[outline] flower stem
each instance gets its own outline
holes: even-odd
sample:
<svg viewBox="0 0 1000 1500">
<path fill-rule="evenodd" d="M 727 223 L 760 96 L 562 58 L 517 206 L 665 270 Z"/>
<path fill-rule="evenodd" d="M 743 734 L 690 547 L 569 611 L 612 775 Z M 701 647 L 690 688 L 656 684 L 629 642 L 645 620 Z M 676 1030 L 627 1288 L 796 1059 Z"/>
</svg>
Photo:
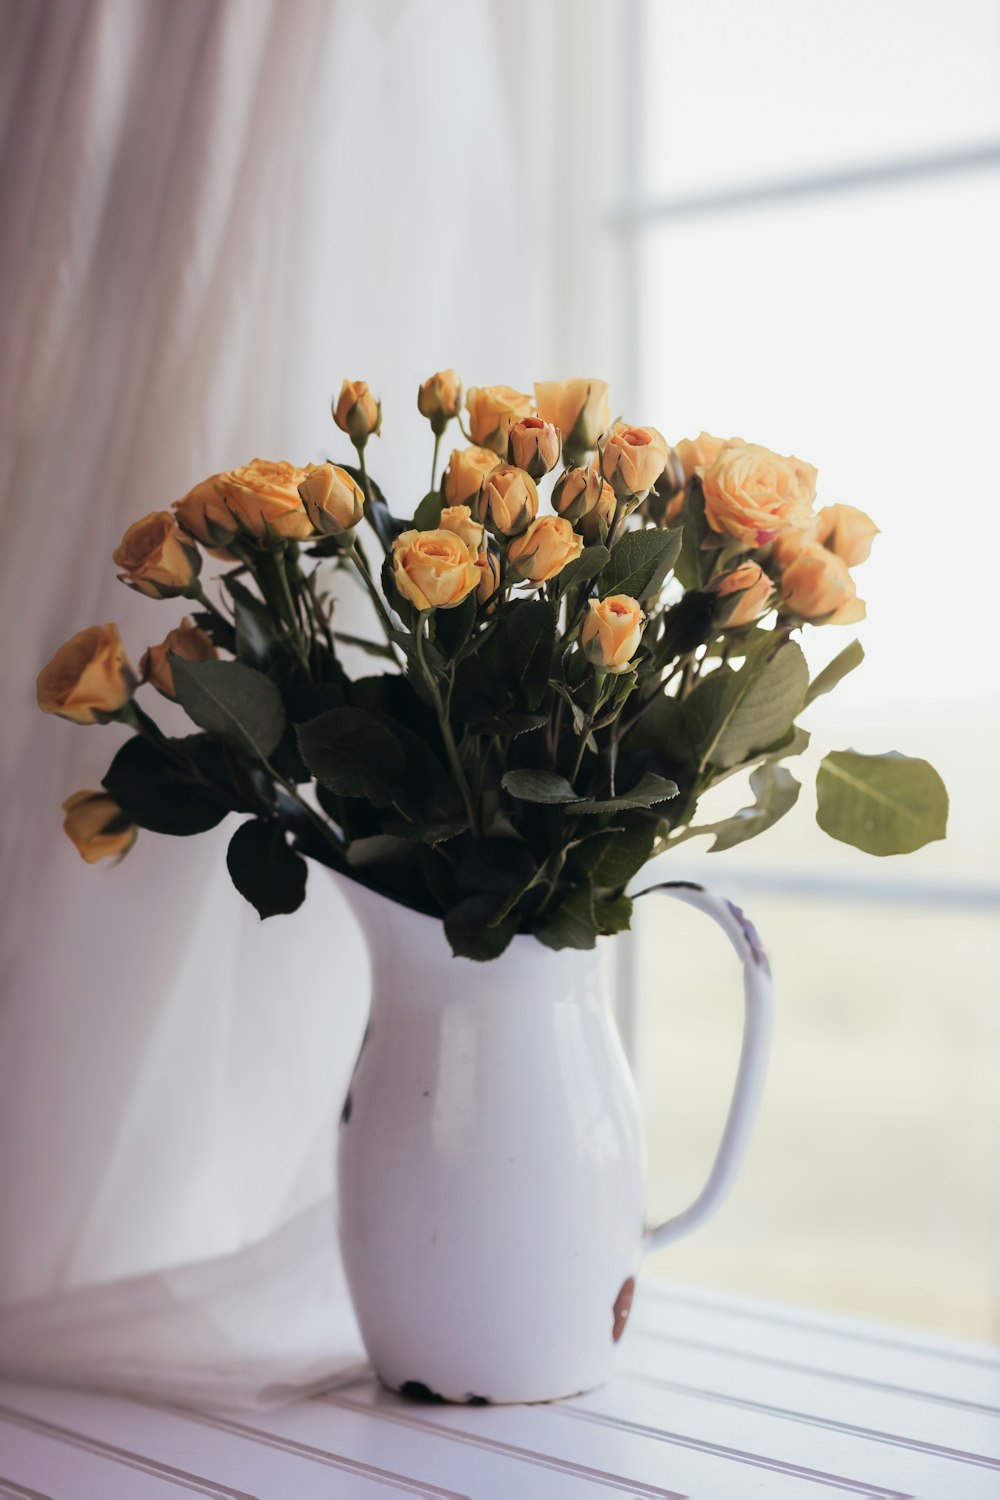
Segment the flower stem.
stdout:
<svg viewBox="0 0 1000 1500">
<path fill-rule="evenodd" d="M 437 682 L 426 660 L 424 648 L 423 620 L 419 620 L 415 634 L 416 656 L 433 701 L 448 759 L 465 807 L 472 833 L 476 837 L 480 837 L 480 828 L 477 810 L 458 751 L 448 716 L 443 703 Z"/>
<path fill-rule="evenodd" d="M 434 441 L 430 487 L 431 492 L 435 489 L 437 468 L 440 443 L 442 433 L 439 431 L 434 433 Z"/>
</svg>

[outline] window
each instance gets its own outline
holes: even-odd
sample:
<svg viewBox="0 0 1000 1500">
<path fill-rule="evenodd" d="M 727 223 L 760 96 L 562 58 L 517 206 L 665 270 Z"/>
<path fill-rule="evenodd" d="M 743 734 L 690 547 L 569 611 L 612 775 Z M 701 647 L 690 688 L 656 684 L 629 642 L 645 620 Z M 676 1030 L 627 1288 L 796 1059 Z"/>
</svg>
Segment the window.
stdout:
<svg viewBox="0 0 1000 1500">
<path fill-rule="evenodd" d="M 695 841 L 673 854 L 674 868 L 746 903 L 775 959 L 780 1024 L 761 1122 L 743 1176 L 719 1219 L 650 1263 L 653 1271 L 984 1338 L 993 1318 L 999 1092 L 996 1087 L 1000 792 L 995 766 L 1000 711 L 996 664 L 997 594 L 990 551 L 999 503 L 994 457 L 1000 337 L 1000 7 L 991 0 L 784 0 L 631 0 L 629 56 L 644 63 L 621 99 L 625 199 L 612 209 L 624 252 L 621 317 L 628 413 L 664 426 L 668 437 L 736 433 L 818 464 L 821 500 L 854 503 L 874 516 L 885 533 L 857 577 L 870 617 L 858 631 L 869 657 L 863 669 L 807 712 L 814 743 L 799 765 L 804 790 L 797 809 L 763 839 L 714 859 Z M 634 966 L 638 1065 L 650 1140 L 651 1208 L 674 1212 L 700 1187 L 718 1135 L 736 1056 L 738 980 L 722 940 L 704 919 L 674 903 L 639 921 Z M 903 860 L 877 861 L 826 839 L 811 819 L 811 783 L 823 753 L 845 747 L 926 755 L 944 775 L 952 800 L 949 840 Z M 816 669 L 851 639 L 850 629 L 829 626 L 804 642 Z M 704 808 L 719 817 L 743 804 L 734 778 Z"/>
</svg>

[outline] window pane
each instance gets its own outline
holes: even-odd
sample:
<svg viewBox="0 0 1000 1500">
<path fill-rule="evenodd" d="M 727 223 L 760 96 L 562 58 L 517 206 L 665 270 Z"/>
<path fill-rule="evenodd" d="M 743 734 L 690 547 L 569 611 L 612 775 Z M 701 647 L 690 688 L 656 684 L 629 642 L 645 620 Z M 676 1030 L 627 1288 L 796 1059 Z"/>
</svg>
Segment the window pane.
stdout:
<svg viewBox="0 0 1000 1500">
<path fill-rule="evenodd" d="M 655 194 L 689 193 L 819 169 L 940 151 L 1000 137 L 1000 9 L 995 0 L 771 0 L 751 5 L 744 0 L 642 0 L 640 29 L 644 104 L 640 125 L 644 191 Z"/>
</svg>

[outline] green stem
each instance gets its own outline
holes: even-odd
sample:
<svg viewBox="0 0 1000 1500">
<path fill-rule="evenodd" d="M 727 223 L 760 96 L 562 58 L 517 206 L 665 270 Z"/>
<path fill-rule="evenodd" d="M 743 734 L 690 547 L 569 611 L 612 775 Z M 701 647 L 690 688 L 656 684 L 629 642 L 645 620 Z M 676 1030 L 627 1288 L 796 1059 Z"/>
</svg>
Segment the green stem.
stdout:
<svg viewBox="0 0 1000 1500">
<path fill-rule="evenodd" d="M 604 686 L 604 675 L 595 671 L 593 693 L 591 707 L 585 718 L 583 729 L 579 741 L 573 768 L 569 778 L 570 784 L 574 786 L 581 767 L 586 748 L 603 694 Z"/>
<path fill-rule="evenodd" d="M 434 435 L 434 443 L 432 461 L 432 466 L 430 488 L 431 492 L 435 489 L 437 468 L 440 444 L 442 434 L 441 431 L 436 431 Z"/>
<path fill-rule="evenodd" d="M 390 617 L 362 554 L 356 541 L 353 541 L 348 556 L 354 564 L 369 594 L 389 645 L 395 649 L 395 631 Z"/>
<path fill-rule="evenodd" d="M 423 620 L 419 620 L 415 634 L 416 656 L 433 701 L 448 759 L 465 807 L 472 833 L 476 837 L 480 837 L 480 825 L 476 807 L 456 745 L 449 718 L 444 706 L 436 680 L 427 663 L 424 649 Z"/>
</svg>

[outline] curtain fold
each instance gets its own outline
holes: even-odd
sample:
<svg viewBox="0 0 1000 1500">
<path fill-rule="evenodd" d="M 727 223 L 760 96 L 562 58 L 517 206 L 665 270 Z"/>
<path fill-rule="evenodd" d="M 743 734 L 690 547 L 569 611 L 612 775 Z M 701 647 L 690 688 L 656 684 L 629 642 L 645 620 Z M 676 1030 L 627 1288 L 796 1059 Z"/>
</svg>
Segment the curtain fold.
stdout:
<svg viewBox="0 0 1000 1500">
<path fill-rule="evenodd" d="M 355 1368 L 361 1352 L 336 1256 L 334 1128 L 367 1008 L 367 963 L 359 935 L 321 870 L 313 870 L 305 909 L 262 925 L 231 888 L 223 859 L 230 826 L 191 841 L 143 835 L 120 869 L 85 869 L 60 831 L 60 801 L 77 788 L 98 785 L 119 734 L 39 718 L 33 677 L 63 639 L 85 625 L 116 618 L 133 661 L 178 621 L 180 606 L 148 601 L 116 584 L 109 554 L 132 519 L 168 504 L 204 475 L 258 455 L 314 462 L 335 443 L 327 402 L 343 375 L 365 376 L 382 391 L 389 437 L 377 473 L 403 509 L 425 491 L 430 448 L 413 403 L 417 381 L 436 365 L 455 364 L 473 380 L 530 379 L 540 335 L 507 294 L 532 279 L 532 250 L 512 227 L 516 187 L 490 7 L 443 0 L 0 0 L 0 607 L 4 834 L 0 862 L 0 1370 L 199 1402 L 276 1400 Z"/>
</svg>

